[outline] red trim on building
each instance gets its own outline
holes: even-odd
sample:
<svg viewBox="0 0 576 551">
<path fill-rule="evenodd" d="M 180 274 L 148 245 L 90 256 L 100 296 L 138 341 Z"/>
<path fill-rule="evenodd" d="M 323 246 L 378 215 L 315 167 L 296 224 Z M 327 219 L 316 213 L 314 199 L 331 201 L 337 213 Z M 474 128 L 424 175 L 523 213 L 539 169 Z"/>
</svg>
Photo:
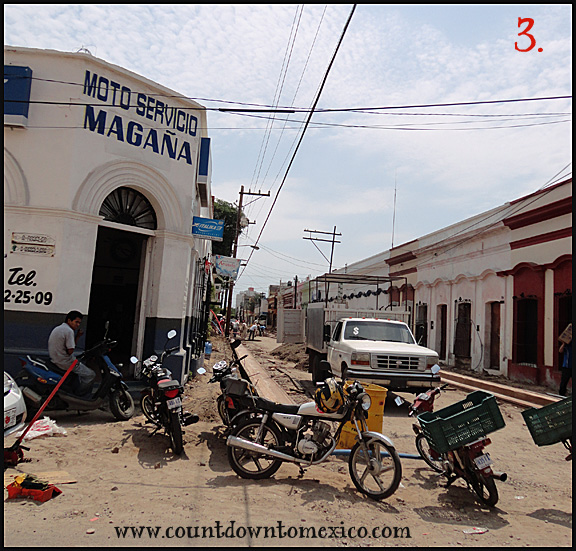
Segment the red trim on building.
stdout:
<svg viewBox="0 0 576 551">
<path fill-rule="evenodd" d="M 417 258 L 415 254 L 413 252 L 409 251 L 409 252 L 404 253 L 393 258 L 391 258 L 385 261 L 386 263 L 390 266 L 394 265 Z"/>
<path fill-rule="evenodd" d="M 418 268 L 414 267 L 413 268 L 409 268 L 404 270 L 402 270 L 395 272 L 390 272 L 390 276 L 402 276 L 413 273 L 417 273 L 417 269 Z"/>
<path fill-rule="evenodd" d="M 560 200 L 529 211 L 524 213 L 509 217 L 503 220 L 504 225 L 508 226 L 512 230 L 542 222 L 556 217 L 571 213 L 572 211 L 572 197 L 567 197 Z"/>
<path fill-rule="evenodd" d="M 543 243 L 572 236 L 572 228 L 568 227 L 563 229 L 515 241 L 511 242 L 510 246 L 512 250 Z"/>
</svg>

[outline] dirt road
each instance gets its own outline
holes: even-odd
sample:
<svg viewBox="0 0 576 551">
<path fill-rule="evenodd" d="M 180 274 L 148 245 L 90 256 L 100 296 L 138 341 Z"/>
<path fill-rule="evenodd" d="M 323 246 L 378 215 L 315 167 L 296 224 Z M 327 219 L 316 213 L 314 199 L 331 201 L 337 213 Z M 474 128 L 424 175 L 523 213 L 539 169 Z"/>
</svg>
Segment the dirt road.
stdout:
<svg viewBox="0 0 576 551">
<path fill-rule="evenodd" d="M 6 470 L 4 474 L 53 472 L 55 480 L 76 480 L 72 483 L 55 483 L 64 493 L 43 504 L 26 499 L 5 500 L 4 543 L 9 546 L 385 546 L 572 546 L 572 469 L 561 444 L 540 448 L 534 445 L 517 407 L 503 403 L 499 405 L 508 426 L 491 435 L 490 453 L 497 469 L 509 473 L 508 482 L 497 482 L 501 498 L 494 510 L 480 505 L 461 480 L 446 489 L 443 481 L 420 460 L 402 459 L 403 475 L 401 488 L 385 502 L 374 502 L 358 493 L 349 477 L 346 459 L 336 458 L 307 470 L 302 478 L 297 467 L 286 463 L 271 480 L 251 481 L 238 478 L 228 465 L 222 428 L 215 406 L 218 387 L 206 384 L 208 375 L 197 377 L 187 385 L 185 407 L 200 414 L 201 422 L 186 429 L 184 454 L 177 458 L 168 450 L 168 439 L 160 434 L 150 438 L 151 429 L 139 411 L 129 422 L 115 422 L 110 413 L 100 412 L 87 414 L 57 413 L 50 416 L 69 432 L 65 437 L 40 438 L 29 443 L 31 449 L 24 454 L 31 461 Z M 287 360 L 269 353 L 279 345 L 265 337 L 246 344 L 254 357 L 275 367 L 274 376 L 298 403 L 308 399 L 304 391 L 310 388 L 310 375 Z M 386 404 L 384 430 L 401 453 L 415 454 L 414 438 L 405 409 Z M 438 408 L 463 398 L 465 393 L 455 390 L 440 395 Z M 229 354 L 217 342 L 209 365 Z"/>
</svg>

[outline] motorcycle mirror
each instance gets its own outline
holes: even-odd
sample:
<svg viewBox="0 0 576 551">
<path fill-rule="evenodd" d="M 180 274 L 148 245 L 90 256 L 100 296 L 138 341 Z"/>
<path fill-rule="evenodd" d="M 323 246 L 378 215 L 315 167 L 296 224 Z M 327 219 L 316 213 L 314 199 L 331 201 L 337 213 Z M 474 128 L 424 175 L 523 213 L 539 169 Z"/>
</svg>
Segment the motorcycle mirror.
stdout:
<svg viewBox="0 0 576 551">
<path fill-rule="evenodd" d="M 239 345 L 240 347 L 241 341 L 240 339 L 235 339 L 231 344 L 231 348 L 234 349 L 238 348 Z"/>
<path fill-rule="evenodd" d="M 106 321 L 105 324 L 105 328 L 104 339 L 106 339 L 109 328 L 109 321 Z"/>
<path fill-rule="evenodd" d="M 401 406 L 404 402 L 404 399 L 402 397 L 398 396 L 394 400 L 397 406 Z"/>
<path fill-rule="evenodd" d="M 167 338 L 170 339 L 174 338 L 177 334 L 177 331 L 175 330 L 170 330 L 167 335 Z"/>
<path fill-rule="evenodd" d="M 196 372 L 198 372 L 196 373 L 202 375 L 206 373 L 206 369 L 202 367 L 200 368 L 198 368 Z"/>
<path fill-rule="evenodd" d="M 137 357 L 133 356 L 130 358 L 130 362 L 133 364 L 137 364 L 139 360 L 138 359 Z"/>
<path fill-rule="evenodd" d="M 431 368 L 431 372 L 434 374 L 437 374 L 441 369 L 439 365 L 437 364 L 436 364 Z"/>
</svg>

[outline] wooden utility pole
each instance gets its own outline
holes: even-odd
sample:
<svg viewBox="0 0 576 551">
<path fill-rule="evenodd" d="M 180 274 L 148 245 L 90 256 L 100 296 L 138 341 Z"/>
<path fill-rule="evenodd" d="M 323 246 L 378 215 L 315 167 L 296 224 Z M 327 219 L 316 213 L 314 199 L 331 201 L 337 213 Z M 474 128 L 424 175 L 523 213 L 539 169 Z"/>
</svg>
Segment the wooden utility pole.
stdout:
<svg viewBox="0 0 576 551">
<path fill-rule="evenodd" d="M 340 241 L 336 241 L 336 236 L 341 236 L 341 233 L 336 233 L 336 226 L 334 226 L 333 232 L 326 232 L 315 230 L 310 230 L 306 229 L 303 231 L 311 233 L 316 233 L 328 235 L 332 235 L 332 239 L 323 239 L 316 237 L 304 237 L 303 239 L 314 241 L 321 241 L 328 242 L 332 243 L 330 259 L 328 259 L 316 245 L 315 245 L 324 258 L 329 262 L 329 273 L 332 273 L 332 268 L 334 248 L 334 243 L 341 243 Z"/>
<path fill-rule="evenodd" d="M 309 230 L 305 229 L 304 232 L 323 234 L 332 236 L 332 239 L 323 239 L 316 237 L 304 237 L 303 239 L 311 240 L 318 250 L 322 255 L 329 263 L 329 273 L 333 272 L 332 271 L 333 257 L 335 243 L 340 243 L 340 241 L 336 241 L 336 236 L 341 236 L 341 233 L 336 233 L 336 226 L 334 226 L 333 232 L 326 232 L 314 230 Z M 321 241 L 328 242 L 332 243 L 331 248 L 331 252 L 329 260 L 320 249 L 313 241 Z M 329 283 L 325 283 L 325 299 L 327 304 L 328 295 L 329 291 Z"/>
<path fill-rule="evenodd" d="M 233 251 L 233 258 L 237 258 L 238 240 L 241 229 L 241 222 L 243 199 L 243 195 L 266 196 L 270 196 L 269 192 L 265 194 L 253 192 L 244 192 L 244 187 L 242 184 L 240 192 L 239 204 L 237 214 L 236 227 Z M 225 335 L 229 337 L 230 329 L 231 312 L 234 284 L 234 280 L 231 278 L 229 282 L 228 298 L 226 318 Z"/>
</svg>

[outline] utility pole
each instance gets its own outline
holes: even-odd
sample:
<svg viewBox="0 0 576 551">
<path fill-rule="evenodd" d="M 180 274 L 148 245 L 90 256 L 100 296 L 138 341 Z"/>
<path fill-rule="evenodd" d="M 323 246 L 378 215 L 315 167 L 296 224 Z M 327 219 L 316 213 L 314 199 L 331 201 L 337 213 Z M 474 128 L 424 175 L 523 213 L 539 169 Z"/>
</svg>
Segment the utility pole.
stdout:
<svg viewBox="0 0 576 551">
<path fill-rule="evenodd" d="M 335 243 L 342 243 L 336 240 L 336 236 L 341 236 L 341 233 L 336 233 L 336 226 L 334 226 L 333 232 L 325 232 L 316 230 L 312 230 L 304 229 L 305 232 L 322 234 L 327 235 L 331 235 L 332 239 L 329 240 L 316 237 L 304 237 L 303 239 L 311 240 L 315 246 L 322 255 L 329 263 L 329 270 L 328 274 L 332 272 L 333 256 Z M 315 243 L 315 241 L 321 241 L 328 242 L 332 243 L 331 248 L 331 252 L 329 260 Z M 329 283 L 325 283 L 325 300 L 327 304 L 329 290 Z"/>
<path fill-rule="evenodd" d="M 294 287 L 294 304 L 293 308 L 296 309 L 297 303 L 297 293 L 298 281 L 298 277 L 296 274 L 295 278 Z"/>
<path fill-rule="evenodd" d="M 241 229 L 241 222 L 243 199 L 243 195 L 266 196 L 270 196 L 269 192 L 265 194 L 252 192 L 244 192 L 244 187 L 242 184 L 240 192 L 239 204 L 237 214 L 236 227 L 233 251 L 233 258 L 237 258 L 238 240 Z M 234 281 L 231 277 L 229 284 L 228 298 L 226 318 L 225 334 L 228 338 L 230 331 L 230 325 L 232 301 L 234 285 Z"/>
<path fill-rule="evenodd" d="M 341 233 L 336 233 L 336 226 L 334 226 L 333 232 L 326 232 L 314 230 L 310 230 L 306 229 L 303 231 L 311 233 L 316 233 L 328 235 L 332 235 L 332 239 L 323 239 L 316 237 L 304 237 L 303 239 L 314 241 L 321 241 L 328 242 L 332 243 L 330 259 L 328 259 L 317 246 L 313 243 L 322 255 L 329 263 L 329 273 L 331 273 L 333 260 L 334 246 L 335 243 L 341 243 L 340 241 L 336 241 L 336 236 L 341 236 Z"/>
</svg>

